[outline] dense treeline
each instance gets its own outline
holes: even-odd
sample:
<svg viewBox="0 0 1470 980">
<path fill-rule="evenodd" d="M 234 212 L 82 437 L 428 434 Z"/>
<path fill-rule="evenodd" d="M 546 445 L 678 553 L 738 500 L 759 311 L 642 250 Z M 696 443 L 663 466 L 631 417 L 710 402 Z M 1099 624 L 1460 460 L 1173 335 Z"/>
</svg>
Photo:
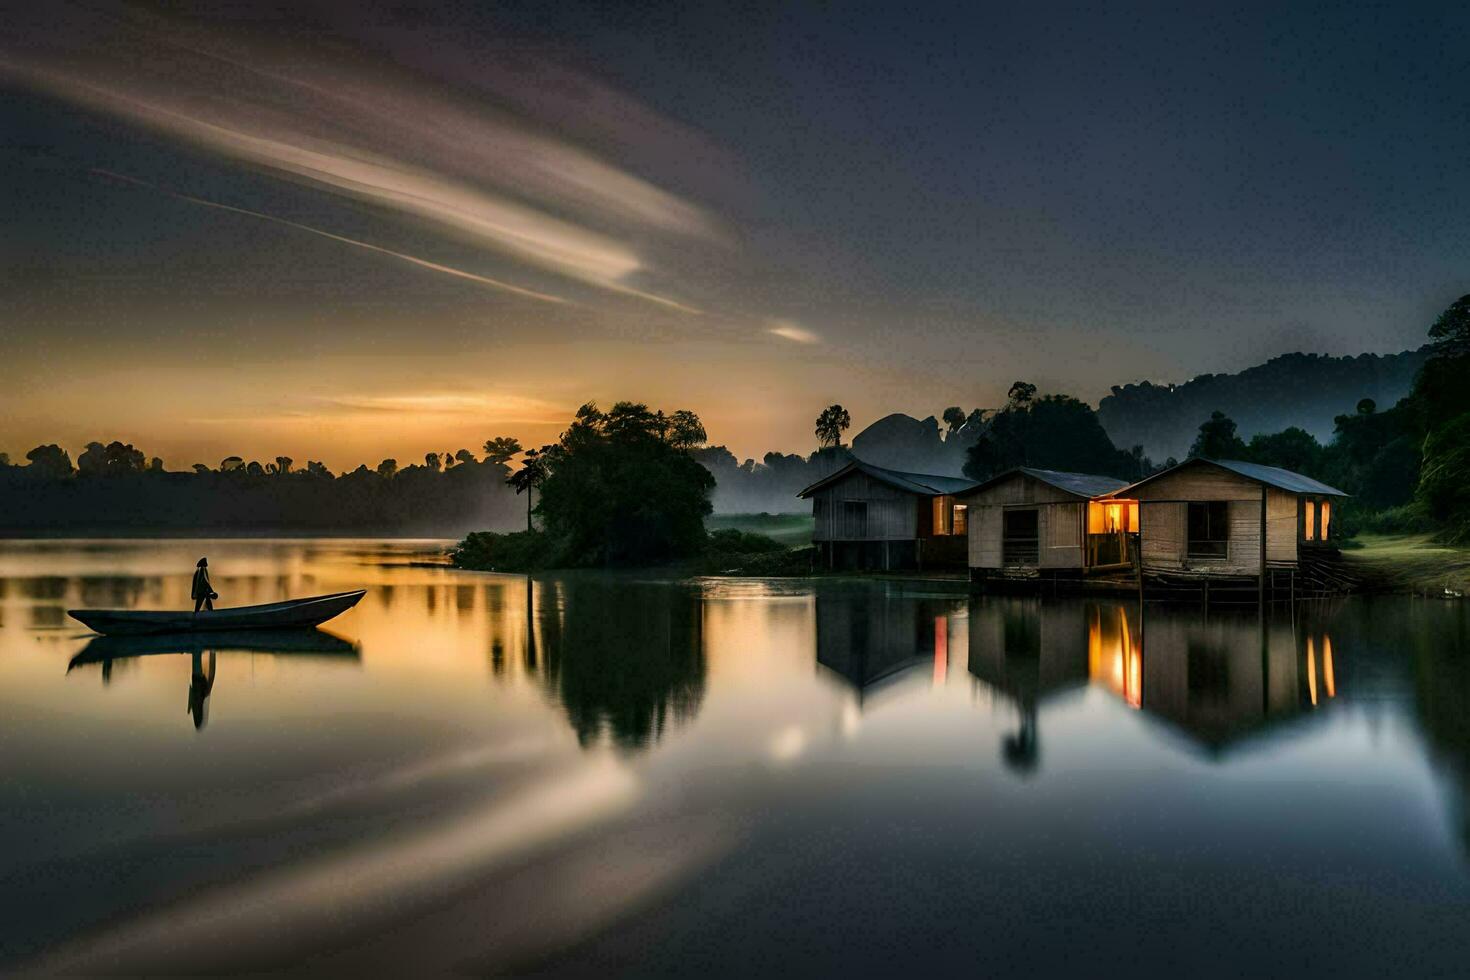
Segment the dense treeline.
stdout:
<svg viewBox="0 0 1470 980">
<path fill-rule="evenodd" d="M 1337 416 L 1332 440 L 1324 446 L 1310 433 L 1296 426 L 1243 441 L 1232 418 L 1217 409 L 1200 427 L 1189 454 L 1211 458 L 1233 458 L 1285 467 L 1312 476 L 1355 495 L 1343 508 L 1344 529 L 1436 530 L 1449 542 L 1470 542 L 1470 378 L 1470 298 L 1468 294 L 1451 305 L 1430 328 L 1428 354 L 1408 395 L 1383 412 L 1371 398 L 1361 398 L 1355 412 Z"/>
<path fill-rule="evenodd" d="M 0 456 L 0 534 L 210 533 L 215 534 L 285 533 L 456 536 L 472 528 L 513 526 L 519 505 L 507 484 L 508 461 L 521 450 L 515 440 L 500 438 L 488 441 L 483 459 L 468 451 L 427 454 L 423 463 L 400 468 L 393 458 L 338 475 L 316 460 L 299 469 L 289 457 L 278 457 L 267 464 L 228 456 L 215 470 L 197 463 L 192 472 L 167 472 L 160 461 L 123 442 L 88 444 L 74 465 L 66 450 L 54 444 L 34 447 L 19 466 Z"/>
<path fill-rule="evenodd" d="M 1144 382 L 1113 387 L 1098 404 L 1098 415 L 1105 429 L 1119 446 L 1141 445 L 1156 458 L 1184 455 L 1193 437 L 1196 424 L 1216 409 L 1236 420 L 1243 437 L 1279 431 L 1289 426 L 1301 428 L 1320 440 L 1332 439 L 1334 418 L 1352 409 L 1357 400 L 1368 397 L 1381 405 L 1392 405 L 1407 394 L 1432 351 L 1429 347 L 1390 355 L 1367 354 L 1339 357 L 1291 352 L 1235 374 L 1205 374 L 1179 385 Z"/>
<path fill-rule="evenodd" d="M 1065 394 L 1036 397 L 1036 385 L 1017 381 L 1010 389 L 1007 405 L 988 419 L 988 423 L 968 450 L 964 474 L 979 481 L 1019 466 L 1107 475 L 1130 481 L 1149 474 L 1155 468 L 1138 445 L 1128 452 L 1116 448 L 1089 405 Z"/>
</svg>

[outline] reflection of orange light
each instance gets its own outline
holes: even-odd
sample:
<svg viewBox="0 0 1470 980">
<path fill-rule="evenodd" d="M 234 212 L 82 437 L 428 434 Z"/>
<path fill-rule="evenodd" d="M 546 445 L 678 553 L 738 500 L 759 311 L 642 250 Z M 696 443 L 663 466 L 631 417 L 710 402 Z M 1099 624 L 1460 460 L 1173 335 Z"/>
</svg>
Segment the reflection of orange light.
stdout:
<svg viewBox="0 0 1470 980">
<path fill-rule="evenodd" d="M 1331 643 L 1329 638 L 1325 633 L 1322 640 L 1323 648 L 1323 666 L 1324 682 L 1326 693 L 1329 698 L 1335 698 L 1335 681 Z"/>
<path fill-rule="evenodd" d="M 1132 637 L 1125 610 L 1118 609 L 1116 630 L 1110 621 L 1104 630 L 1103 609 L 1095 609 L 1089 622 L 1088 643 L 1088 657 L 1089 677 L 1096 682 L 1100 682 L 1134 708 L 1141 707 L 1142 680 L 1141 676 L 1142 656 Z"/>
<path fill-rule="evenodd" d="M 1126 610 L 1119 609 L 1120 619 L 1121 644 L 1127 664 L 1124 695 L 1127 703 L 1136 708 L 1141 707 L 1141 651 L 1134 646 L 1128 624 Z"/>
<path fill-rule="evenodd" d="M 943 685 L 946 681 L 948 653 L 947 616 L 936 616 L 935 621 L 934 662 L 933 682 L 936 686 Z"/>
<path fill-rule="evenodd" d="M 1307 677 L 1311 704 L 1315 706 L 1318 701 L 1317 691 L 1316 668 L 1315 647 L 1312 639 L 1308 636 L 1307 643 Z"/>
</svg>

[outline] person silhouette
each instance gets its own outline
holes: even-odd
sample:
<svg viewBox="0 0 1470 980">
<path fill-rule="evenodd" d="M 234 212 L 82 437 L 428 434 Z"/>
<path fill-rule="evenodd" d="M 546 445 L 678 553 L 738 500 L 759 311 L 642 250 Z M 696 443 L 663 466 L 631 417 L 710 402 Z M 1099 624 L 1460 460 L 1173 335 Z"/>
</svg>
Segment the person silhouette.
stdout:
<svg viewBox="0 0 1470 980">
<path fill-rule="evenodd" d="M 191 677 L 188 700 L 188 712 L 192 717 L 196 731 L 203 728 L 207 720 L 207 703 L 213 687 L 216 671 L 216 656 L 213 650 L 208 651 L 209 658 L 207 673 L 203 667 L 201 651 L 196 649 L 192 654 Z"/>
<path fill-rule="evenodd" d="M 196 603 L 194 611 L 197 615 L 201 608 L 213 612 L 213 600 L 218 598 L 218 593 L 213 590 L 209 578 L 207 557 L 201 557 L 197 563 L 191 589 L 191 597 Z"/>
</svg>

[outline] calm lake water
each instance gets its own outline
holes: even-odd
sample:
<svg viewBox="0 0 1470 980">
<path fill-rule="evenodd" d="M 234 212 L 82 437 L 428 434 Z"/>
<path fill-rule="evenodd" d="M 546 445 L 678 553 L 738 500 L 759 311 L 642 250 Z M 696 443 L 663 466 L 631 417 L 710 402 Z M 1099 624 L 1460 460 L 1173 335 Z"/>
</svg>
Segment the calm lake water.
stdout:
<svg viewBox="0 0 1470 980">
<path fill-rule="evenodd" d="M 0 968 L 141 973 L 277 970 L 663 975 L 862 974 L 939 970 L 988 975 L 1465 975 L 1470 958 L 1470 605 L 1365 598 L 1269 617 L 1124 602 L 975 599 L 936 584 L 730 580 L 666 581 L 644 575 L 495 576 L 423 565 L 434 542 L 0 542 Z M 322 636 L 193 649 L 168 640 L 108 644 L 88 637 L 63 611 L 80 606 L 182 608 L 197 556 L 208 553 L 223 606 L 365 587 L 369 595 Z"/>
</svg>

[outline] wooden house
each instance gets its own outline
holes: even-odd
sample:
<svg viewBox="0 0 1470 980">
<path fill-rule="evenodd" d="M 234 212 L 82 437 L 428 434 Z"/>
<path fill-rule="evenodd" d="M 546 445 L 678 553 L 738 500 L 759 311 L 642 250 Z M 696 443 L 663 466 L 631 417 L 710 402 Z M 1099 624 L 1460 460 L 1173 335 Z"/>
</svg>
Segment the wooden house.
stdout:
<svg viewBox="0 0 1470 980">
<path fill-rule="evenodd" d="M 1272 586 L 1277 572 L 1291 573 L 1274 587 L 1295 587 L 1297 575 L 1307 564 L 1320 569 L 1327 557 L 1336 553 L 1332 546 L 1333 502 L 1348 495 L 1320 482 L 1285 469 L 1246 462 L 1193 458 L 1117 491 L 1112 498 L 1136 501 L 1139 509 L 1139 549 L 1143 574 L 1161 581 L 1255 579 L 1263 590 Z"/>
<path fill-rule="evenodd" d="M 814 523 L 813 540 L 819 561 L 828 568 L 885 569 L 965 568 L 967 515 L 964 503 L 957 503 L 956 495 L 972 487 L 975 481 L 963 478 L 891 470 L 857 460 L 801 491 L 799 497 L 812 500 Z"/>
<path fill-rule="evenodd" d="M 1022 467 L 1002 473 L 960 494 L 958 499 L 968 506 L 969 560 L 972 581 L 983 583 L 998 580 L 1049 578 L 1080 578 L 1089 571 L 1129 567 L 1132 558 L 1130 549 L 1138 528 L 1137 510 L 1126 501 L 1107 497 L 1127 485 L 1125 481 L 1111 477 Z"/>
</svg>

